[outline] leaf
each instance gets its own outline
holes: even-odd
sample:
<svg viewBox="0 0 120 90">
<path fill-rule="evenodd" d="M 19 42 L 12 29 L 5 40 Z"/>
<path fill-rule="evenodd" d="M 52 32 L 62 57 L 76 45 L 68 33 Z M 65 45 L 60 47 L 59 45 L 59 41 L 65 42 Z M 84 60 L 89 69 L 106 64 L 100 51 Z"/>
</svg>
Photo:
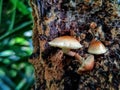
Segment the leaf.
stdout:
<svg viewBox="0 0 120 90">
<path fill-rule="evenodd" d="M 11 61 L 8 59 L 7 60 L 7 56 L 6 58 L 2 60 L 2 64 L 3 63 L 6 65 L 10 64 Z"/>
<path fill-rule="evenodd" d="M 17 74 L 16 70 L 11 70 L 13 69 L 9 70 L 9 73 L 12 78 L 16 76 Z"/>
<path fill-rule="evenodd" d="M 12 89 L 1 80 L 0 81 L 0 90 L 10 90 Z"/>
<path fill-rule="evenodd" d="M 14 8 L 11 20 L 11 24 L 10 24 L 7 32 L 10 32 L 13 28 L 15 20 L 16 12 L 16 8 L 18 0 L 14 0 L 14 7 L 12 8 Z"/>
<path fill-rule="evenodd" d="M 16 86 L 12 80 L 11 80 L 9 76 L 4 75 L 0 75 L 0 79 L 7 85 L 13 88 Z"/>
<path fill-rule="evenodd" d="M 5 73 L 3 68 L 0 68 L 0 75 L 5 75 Z"/>
<path fill-rule="evenodd" d="M 19 0 L 17 3 L 17 9 L 24 15 L 30 14 L 30 11 L 29 10 L 23 2 Z M 17 0 L 10 0 L 13 5 L 15 5 L 15 1 Z"/>
<path fill-rule="evenodd" d="M 0 0 L 0 23 L 1 25 L 1 21 L 2 13 L 2 6 L 3 0 Z"/>
<path fill-rule="evenodd" d="M 28 22 L 23 23 L 14 29 L 10 32 L 8 32 L 2 36 L 0 37 L 0 41 L 4 40 L 6 38 L 13 35 L 14 33 L 18 33 L 22 31 L 21 29 L 26 27 L 27 26 L 31 25 L 32 23 L 32 21 L 28 21 Z M 23 30 L 26 31 L 28 30 Z"/>
<path fill-rule="evenodd" d="M 17 37 L 15 38 L 10 41 L 10 45 L 16 45 L 14 44 L 24 45 L 28 46 L 29 44 L 29 42 L 25 39 L 22 37 Z"/>
<path fill-rule="evenodd" d="M 16 90 L 22 90 L 23 87 L 27 82 L 25 78 L 23 78 L 19 83 L 16 88 Z"/>
<path fill-rule="evenodd" d="M 6 50 L 2 52 L 0 52 L 0 56 L 2 57 L 11 56 L 9 55 L 14 55 L 15 53 L 11 50 Z"/>
</svg>

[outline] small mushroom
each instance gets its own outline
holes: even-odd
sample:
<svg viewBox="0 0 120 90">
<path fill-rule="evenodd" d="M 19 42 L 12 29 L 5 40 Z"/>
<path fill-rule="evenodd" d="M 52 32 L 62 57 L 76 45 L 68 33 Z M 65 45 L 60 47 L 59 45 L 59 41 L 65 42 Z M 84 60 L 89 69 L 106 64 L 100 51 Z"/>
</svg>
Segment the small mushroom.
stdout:
<svg viewBox="0 0 120 90">
<path fill-rule="evenodd" d="M 56 38 L 53 40 L 47 43 L 51 46 L 56 47 L 57 47 L 61 48 L 63 52 L 64 53 L 70 56 L 76 56 L 76 53 L 72 51 L 69 50 L 72 49 L 78 49 L 82 47 L 82 45 L 78 42 L 80 41 L 78 41 L 74 38 L 70 36 L 63 36 Z"/>
<path fill-rule="evenodd" d="M 81 67 L 78 68 L 77 72 L 80 73 L 78 72 L 88 71 L 92 70 L 94 66 L 94 56 L 93 55 L 89 55 L 83 62 L 81 66 Z"/>
<path fill-rule="evenodd" d="M 92 40 L 89 46 L 88 51 L 89 53 L 98 55 L 101 54 L 105 53 L 107 50 L 107 48 L 103 45 L 101 41 L 97 40 L 93 39 L 95 40 Z"/>
<path fill-rule="evenodd" d="M 90 28 L 93 29 L 95 29 L 97 27 L 97 23 L 93 22 L 90 23 Z"/>
</svg>

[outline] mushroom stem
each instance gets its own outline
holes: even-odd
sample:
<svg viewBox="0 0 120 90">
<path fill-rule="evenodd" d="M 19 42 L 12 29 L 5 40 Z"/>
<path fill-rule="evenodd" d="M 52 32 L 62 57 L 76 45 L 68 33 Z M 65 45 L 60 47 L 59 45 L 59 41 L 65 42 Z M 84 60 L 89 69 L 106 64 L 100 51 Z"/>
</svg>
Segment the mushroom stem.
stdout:
<svg viewBox="0 0 120 90">
<path fill-rule="evenodd" d="M 75 59 L 77 59 L 81 65 L 82 63 L 82 58 L 77 52 L 75 55 Z"/>
<path fill-rule="evenodd" d="M 74 57 L 76 53 L 77 52 L 70 51 L 64 54 Z"/>
<path fill-rule="evenodd" d="M 70 56 L 75 57 L 76 61 L 77 59 L 79 63 L 82 64 L 82 58 L 78 53 L 71 51 L 68 49 L 62 49 L 62 50 L 65 54 Z"/>
<path fill-rule="evenodd" d="M 67 54 L 70 50 L 71 49 L 62 48 L 63 53 Z"/>
</svg>

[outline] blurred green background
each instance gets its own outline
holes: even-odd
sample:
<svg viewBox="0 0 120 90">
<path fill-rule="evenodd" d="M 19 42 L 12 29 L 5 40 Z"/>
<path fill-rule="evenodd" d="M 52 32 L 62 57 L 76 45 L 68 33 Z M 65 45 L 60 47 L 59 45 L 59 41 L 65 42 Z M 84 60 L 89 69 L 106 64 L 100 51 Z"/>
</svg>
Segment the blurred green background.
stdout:
<svg viewBox="0 0 120 90">
<path fill-rule="evenodd" d="M 34 70 L 33 66 L 29 63 L 28 64 L 28 59 L 29 57 L 32 53 L 33 48 L 32 45 L 32 39 L 31 41 L 32 35 L 32 28 L 33 24 L 32 21 L 32 17 L 31 13 L 32 11 L 29 2 L 29 0 L 0 0 L 0 90 L 30 90 L 30 87 L 33 85 L 34 81 Z"/>
</svg>

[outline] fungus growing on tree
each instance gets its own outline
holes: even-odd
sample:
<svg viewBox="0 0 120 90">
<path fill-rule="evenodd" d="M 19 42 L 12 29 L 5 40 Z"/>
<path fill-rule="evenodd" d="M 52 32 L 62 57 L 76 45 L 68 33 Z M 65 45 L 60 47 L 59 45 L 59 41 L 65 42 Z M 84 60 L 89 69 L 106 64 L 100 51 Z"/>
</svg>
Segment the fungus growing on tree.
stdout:
<svg viewBox="0 0 120 90">
<path fill-rule="evenodd" d="M 89 46 L 88 51 L 89 53 L 99 55 L 100 54 L 104 54 L 107 50 L 107 48 L 103 45 L 101 41 L 97 40 L 93 39 L 95 40 L 92 40 Z"/>
<path fill-rule="evenodd" d="M 80 41 L 78 41 L 74 38 L 70 36 L 62 36 L 57 38 L 56 38 L 49 42 L 48 43 L 50 46 L 57 47 L 61 48 L 63 52 L 64 53 L 70 56 L 76 56 L 76 57 L 77 59 L 79 55 L 78 54 L 76 55 L 76 52 L 70 51 L 70 49 L 78 49 L 82 47 L 82 45 L 78 42 Z"/>
<path fill-rule="evenodd" d="M 92 70 L 94 66 L 94 56 L 93 55 L 89 55 L 86 59 L 82 61 L 82 65 L 78 68 L 77 72 L 80 73 L 78 72 L 88 71 Z"/>
</svg>

